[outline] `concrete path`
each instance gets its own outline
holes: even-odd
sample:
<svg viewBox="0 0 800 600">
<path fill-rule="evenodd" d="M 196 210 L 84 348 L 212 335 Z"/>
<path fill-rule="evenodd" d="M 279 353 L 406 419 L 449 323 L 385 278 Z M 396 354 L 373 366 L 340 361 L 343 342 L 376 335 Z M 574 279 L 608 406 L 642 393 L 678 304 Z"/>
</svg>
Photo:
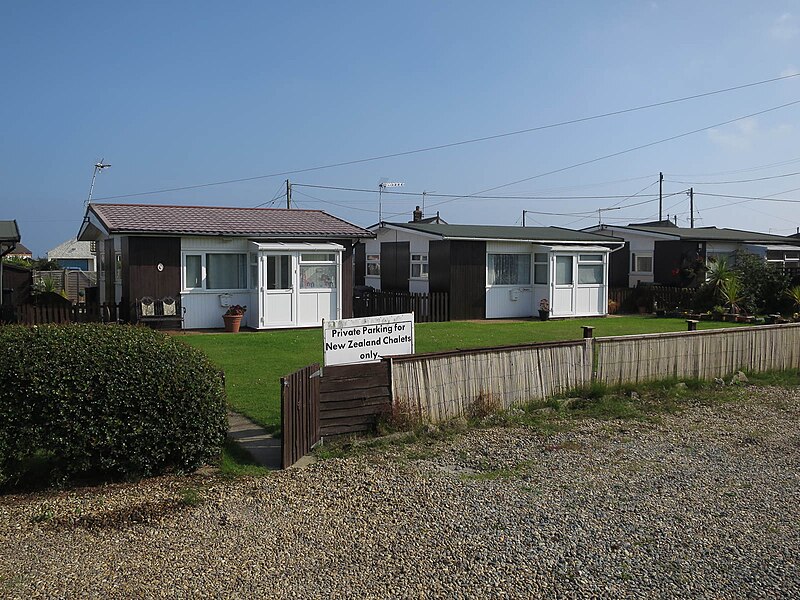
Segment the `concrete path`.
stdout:
<svg viewBox="0 0 800 600">
<path fill-rule="evenodd" d="M 274 437 L 259 425 L 240 414 L 228 411 L 229 426 L 228 437 L 248 452 L 259 465 L 273 469 L 281 469 L 281 439 Z"/>
</svg>

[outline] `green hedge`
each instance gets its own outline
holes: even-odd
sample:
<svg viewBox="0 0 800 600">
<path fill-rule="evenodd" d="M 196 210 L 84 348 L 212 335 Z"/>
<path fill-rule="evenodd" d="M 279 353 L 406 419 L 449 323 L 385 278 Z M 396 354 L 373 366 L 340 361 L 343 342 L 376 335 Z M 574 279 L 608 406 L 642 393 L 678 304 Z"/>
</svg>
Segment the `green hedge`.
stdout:
<svg viewBox="0 0 800 600">
<path fill-rule="evenodd" d="M 191 471 L 219 455 L 227 429 L 223 378 L 203 353 L 165 335 L 144 327 L 88 325 L 0 326 L 0 485 L 9 480 L 31 456 L 43 453 L 52 458 L 55 471 L 62 479 L 84 474 L 111 476 L 147 476 L 171 470 Z"/>
</svg>

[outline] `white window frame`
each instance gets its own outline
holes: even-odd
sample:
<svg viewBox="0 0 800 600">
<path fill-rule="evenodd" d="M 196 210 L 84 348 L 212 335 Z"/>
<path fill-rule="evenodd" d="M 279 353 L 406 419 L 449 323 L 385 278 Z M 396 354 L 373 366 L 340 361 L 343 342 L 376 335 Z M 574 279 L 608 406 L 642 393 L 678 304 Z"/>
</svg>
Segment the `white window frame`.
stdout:
<svg viewBox="0 0 800 600">
<path fill-rule="evenodd" d="M 575 285 L 578 285 L 584 287 L 588 286 L 599 287 L 603 286 L 607 284 L 607 277 L 604 257 L 607 255 L 603 253 L 588 252 L 583 253 L 578 253 L 576 257 L 576 262 L 574 280 Z M 601 267 L 601 275 L 602 279 L 600 282 L 582 283 L 580 281 L 581 266 Z M 589 256 L 599 256 L 599 259 L 588 259 Z"/>
<path fill-rule="evenodd" d="M 409 278 L 417 280 L 427 280 L 429 277 L 429 271 L 428 252 L 410 252 L 410 267 Z M 420 269 L 420 275 L 416 276 L 413 275 L 415 265 L 419 265 Z M 415 260 L 414 256 L 419 257 Z"/>
<path fill-rule="evenodd" d="M 532 279 L 533 285 L 549 285 L 550 281 L 550 252 L 534 252 L 532 261 L 533 269 L 533 274 Z M 536 282 L 536 267 L 545 267 L 545 282 Z M 536 255 L 544 255 L 544 261 L 536 261 Z"/>
<path fill-rule="evenodd" d="M 486 257 L 486 287 L 498 288 L 509 287 L 530 286 L 532 279 L 532 270 L 533 258 L 529 252 L 487 252 Z M 505 284 L 491 283 L 489 282 L 490 268 L 490 256 L 508 256 L 506 255 L 526 256 L 529 258 L 528 281 L 527 283 L 517 283 Z"/>
<path fill-rule="evenodd" d="M 307 250 L 299 252 L 298 263 L 299 291 L 302 293 L 324 291 L 332 291 L 338 289 L 341 283 L 339 259 L 339 253 L 329 250 Z M 334 286 L 330 287 L 304 287 L 302 284 L 302 267 L 312 267 L 314 266 L 334 266 L 334 276 L 332 279 Z M 304 260 L 303 256 L 308 254 L 328 254 L 333 256 L 333 260 Z"/>
<path fill-rule="evenodd" d="M 636 274 L 653 274 L 654 260 L 653 253 L 647 252 L 642 252 L 640 253 L 631 253 L 631 273 Z M 638 262 L 640 258 L 650 258 L 650 270 L 644 270 L 638 269 Z"/>
<path fill-rule="evenodd" d="M 201 250 L 185 251 L 181 253 L 181 283 L 183 292 L 218 294 L 225 293 L 246 293 L 252 290 L 250 286 L 250 256 L 248 252 L 236 251 L 238 252 L 220 252 Z M 239 288 L 217 288 L 211 289 L 207 287 L 207 254 L 245 255 L 247 266 L 245 270 L 245 287 Z M 187 287 L 186 275 L 187 271 L 187 267 L 186 260 L 187 256 L 201 256 L 201 287 Z"/>
<path fill-rule="evenodd" d="M 381 271 L 380 253 L 366 253 L 366 258 L 365 277 L 380 277 Z M 370 273 L 370 265 L 375 265 L 377 268 L 377 273 Z"/>
</svg>

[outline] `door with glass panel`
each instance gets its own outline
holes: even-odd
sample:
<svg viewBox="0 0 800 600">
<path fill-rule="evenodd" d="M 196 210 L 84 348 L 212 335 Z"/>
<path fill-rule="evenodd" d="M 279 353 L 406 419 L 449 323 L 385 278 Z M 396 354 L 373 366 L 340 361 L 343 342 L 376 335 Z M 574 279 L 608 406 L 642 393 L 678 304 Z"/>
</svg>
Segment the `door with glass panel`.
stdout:
<svg viewBox="0 0 800 600">
<path fill-rule="evenodd" d="M 294 275 L 296 268 L 294 254 L 263 254 L 261 260 L 263 288 L 261 296 L 262 306 L 261 305 L 262 326 L 292 325 L 296 323 L 297 308 L 296 304 Z"/>
<path fill-rule="evenodd" d="M 316 326 L 321 324 L 322 320 L 329 320 L 338 318 L 338 310 L 339 252 L 315 251 L 313 252 L 299 252 L 299 290 L 297 304 L 298 315 L 297 324 L 303 326 Z"/>
<path fill-rule="evenodd" d="M 575 313 L 574 255 L 570 254 L 555 254 L 553 258 L 554 262 L 554 287 L 553 296 L 550 306 L 552 316 L 569 316 Z"/>
</svg>

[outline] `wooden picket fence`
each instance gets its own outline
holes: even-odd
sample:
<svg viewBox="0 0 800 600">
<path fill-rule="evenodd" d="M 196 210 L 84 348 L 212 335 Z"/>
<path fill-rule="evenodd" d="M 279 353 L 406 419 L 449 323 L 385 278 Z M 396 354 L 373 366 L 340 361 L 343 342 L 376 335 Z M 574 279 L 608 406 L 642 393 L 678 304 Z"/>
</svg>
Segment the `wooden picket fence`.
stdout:
<svg viewBox="0 0 800 600">
<path fill-rule="evenodd" d="M 70 305 L 66 304 L 22 304 L 14 306 L 10 314 L 10 321 L 18 324 L 29 325 L 75 323 L 100 322 L 119 322 L 119 316 L 121 304 L 111 303 L 89 305 L 82 303 Z"/>
</svg>

